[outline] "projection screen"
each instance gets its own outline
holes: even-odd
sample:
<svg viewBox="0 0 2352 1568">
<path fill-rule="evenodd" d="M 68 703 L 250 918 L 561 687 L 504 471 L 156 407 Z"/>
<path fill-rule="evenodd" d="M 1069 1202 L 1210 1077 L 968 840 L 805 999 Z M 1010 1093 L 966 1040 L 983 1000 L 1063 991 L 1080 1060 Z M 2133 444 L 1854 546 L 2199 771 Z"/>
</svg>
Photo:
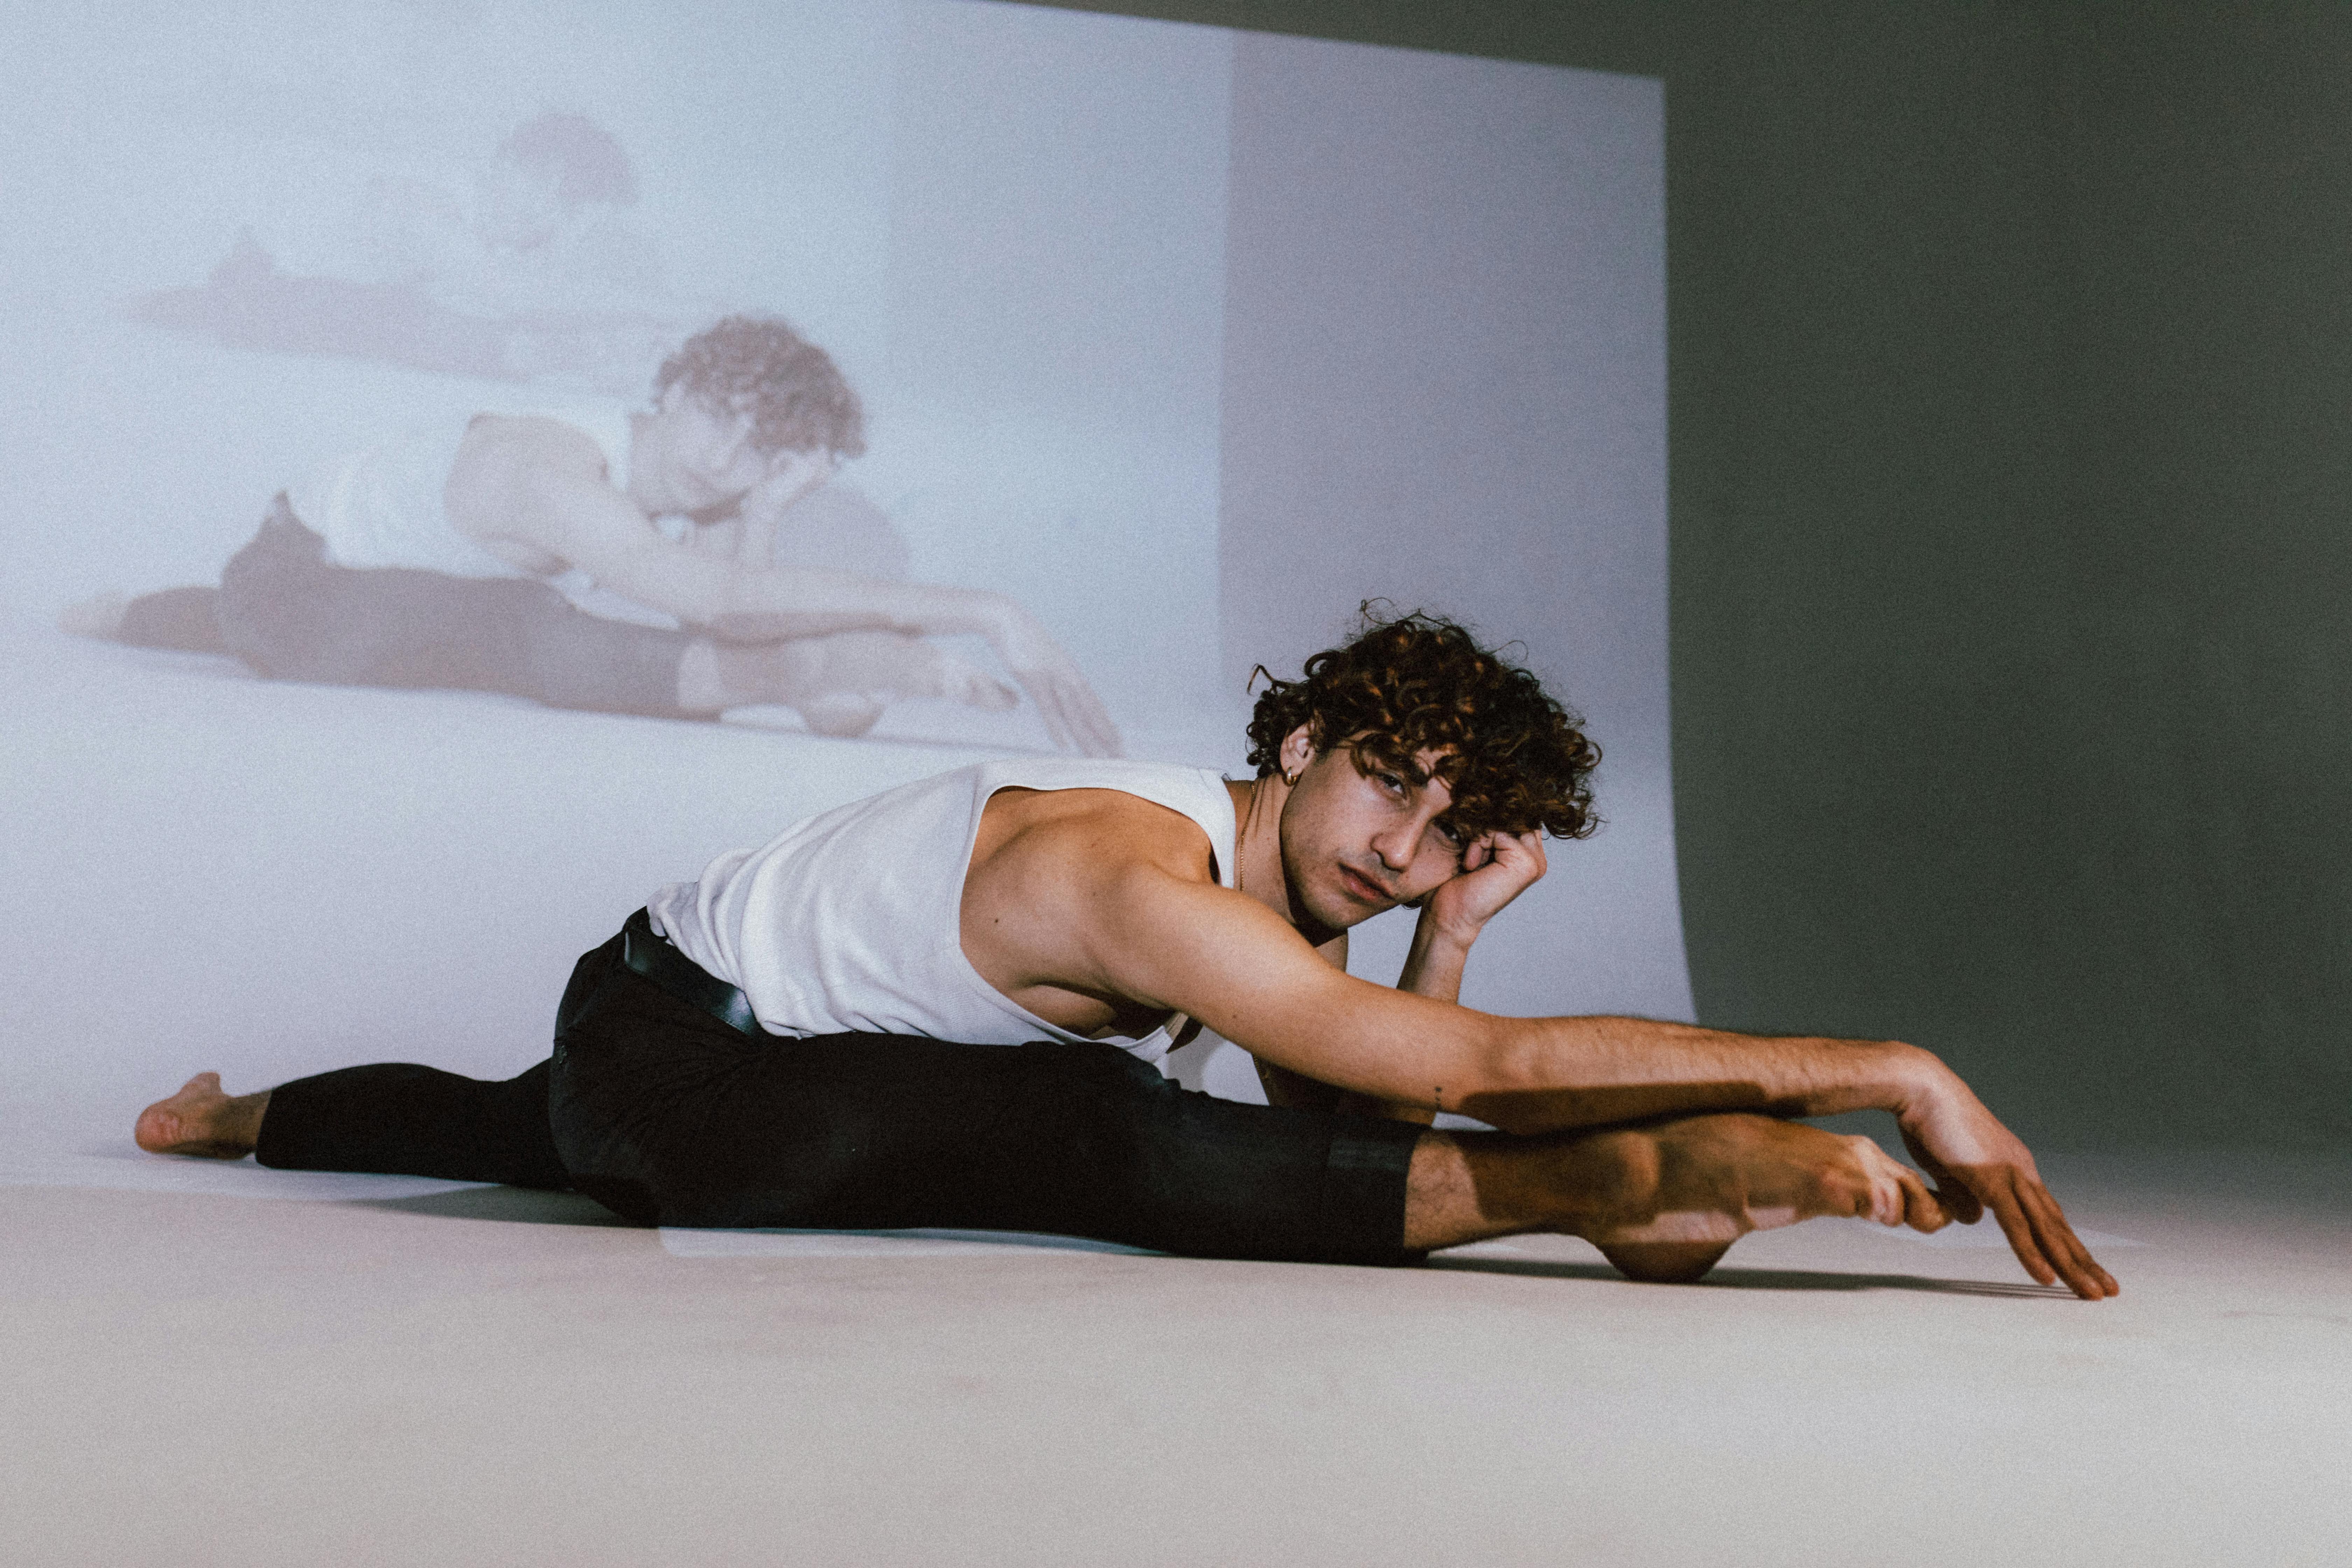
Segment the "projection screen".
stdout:
<svg viewBox="0 0 2352 1568">
<path fill-rule="evenodd" d="M 1597 837 L 1551 847 L 1551 873 L 1481 942 L 1464 1000 L 1498 1012 L 1690 1015 L 1675 895 L 1666 674 L 1662 95 L 1658 81 L 965 0 L 783 0 L 689 5 L 335 0 L 297 5 L 13 7 L 0 21 L 15 86 L 0 111 L 5 537 L 6 882 L 20 926 L 5 956 L 6 1164 L 23 1177 L 138 1184 L 184 1180 L 128 1143 L 136 1108 L 205 1067 L 243 1089 L 359 1060 L 394 1059 L 507 1077 L 541 1057 L 569 965 L 657 888 L 813 812 L 977 758 L 1053 748 L 1033 700 L 1003 711 L 920 692 L 848 719 L 745 702 L 711 722 L 398 680 L 268 679 L 201 637 L 122 641 L 124 605 L 204 606 L 283 491 L 298 521 L 357 484 L 350 460 L 491 412 L 624 429 L 680 342 L 729 314 L 779 318 L 827 354 L 864 407 L 864 446 L 755 540 L 673 516 L 672 537 L 856 577 L 999 591 L 1047 627 L 1117 721 L 1128 754 L 1241 770 L 1252 669 L 1290 676 L 1371 601 L 1446 614 L 1508 644 L 1575 708 L 1604 750 Z M 1240 1053 L 1209 1040 L 1173 1059 L 1186 1083 L 1257 1099 Z M 1400 910 L 1360 932 L 1350 967 L 1392 980 L 1413 918 Z M 676 622 L 587 581 L 570 589 L 591 614 L 657 631 Z M 1011 686 L 980 638 L 952 637 L 938 652 Z"/>
</svg>

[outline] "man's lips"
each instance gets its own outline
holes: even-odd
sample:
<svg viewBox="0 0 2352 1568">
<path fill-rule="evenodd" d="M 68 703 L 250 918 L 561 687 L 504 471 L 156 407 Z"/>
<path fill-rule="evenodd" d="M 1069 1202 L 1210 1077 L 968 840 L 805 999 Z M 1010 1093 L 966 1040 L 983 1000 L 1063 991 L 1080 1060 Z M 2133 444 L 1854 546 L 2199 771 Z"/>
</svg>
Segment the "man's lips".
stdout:
<svg viewBox="0 0 2352 1568">
<path fill-rule="evenodd" d="M 1343 888 L 1360 901 L 1381 904 L 1390 904 L 1395 901 L 1393 896 L 1383 887 L 1347 866 L 1341 865 L 1339 868 Z"/>
</svg>

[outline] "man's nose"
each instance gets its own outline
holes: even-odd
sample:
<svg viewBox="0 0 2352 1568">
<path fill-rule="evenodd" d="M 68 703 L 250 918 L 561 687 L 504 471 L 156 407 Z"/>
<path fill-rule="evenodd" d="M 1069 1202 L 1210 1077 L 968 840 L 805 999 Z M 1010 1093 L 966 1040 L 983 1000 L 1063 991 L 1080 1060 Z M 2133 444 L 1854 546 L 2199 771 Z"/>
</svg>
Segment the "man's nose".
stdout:
<svg viewBox="0 0 2352 1568">
<path fill-rule="evenodd" d="M 1376 854 L 1385 867 L 1393 871 L 1401 872 L 1410 868 L 1419 835 L 1406 825 L 1398 825 L 1377 835 L 1371 843 Z"/>
</svg>

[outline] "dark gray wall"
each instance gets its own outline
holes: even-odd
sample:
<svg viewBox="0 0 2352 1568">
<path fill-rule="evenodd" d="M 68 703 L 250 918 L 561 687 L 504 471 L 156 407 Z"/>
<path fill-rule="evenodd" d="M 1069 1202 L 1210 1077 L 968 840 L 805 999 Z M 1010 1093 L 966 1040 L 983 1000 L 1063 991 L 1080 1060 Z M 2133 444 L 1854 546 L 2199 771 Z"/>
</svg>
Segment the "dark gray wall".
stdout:
<svg viewBox="0 0 2352 1568">
<path fill-rule="evenodd" d="M 2027 1136 L 2057 1145 L 2339 1142 L 2352 1128 L 2352 742 L 2337 717 L 2352 710 L 2352 529 L 2346 526 L 2352 339 L 2352 10 L 2101 5 L 1399 4 L 1185 0 L 1093 8 L 1655 75 L 1667 82 L 1671 493 L 1676 812 L 1688 951 L 1701 1016 L 1722 1026 L 1905 1036 L 1940 1050 Z"/>
<path fill-rule="evenodd" d="M 2063 777 L 2079 820 L 2063 884 L 2084 931 L 2058 975 L 2100 1012 L 2108 1058 L 2147 1040 L 2166 1116 L 2180 1130 L 2341 1146 L 2352 1121 L 2352 8 L 2276 3 L 2258 7 L 2095 5 L 2072 12 L 2063 56 L 2066 355 L 2071 366 L 2064 526 L 2074 669 L 2055 693 Z"/>
</svg>

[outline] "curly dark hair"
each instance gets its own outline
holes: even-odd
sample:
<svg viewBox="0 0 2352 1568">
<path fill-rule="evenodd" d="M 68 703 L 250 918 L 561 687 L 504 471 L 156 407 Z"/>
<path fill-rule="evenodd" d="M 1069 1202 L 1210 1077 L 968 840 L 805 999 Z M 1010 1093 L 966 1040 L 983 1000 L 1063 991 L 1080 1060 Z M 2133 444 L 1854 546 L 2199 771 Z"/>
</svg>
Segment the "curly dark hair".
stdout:
<svg viewBox="0 0 2352 1568">
<path fill-rule="evenodd" d="M 745 414 L 752 418 L 751 444 L 761 452 L 824 450 L 855 458 L 866 451 L 861 402 L 827 353 L 778 319 L 740 314 L 728 316 L 688 340 L 659 367 L 654 385 L 657 398 L 676 384 L 711 409 Z"/>
<path fill-rule="evenodd" d="M 1492 830 L 1524 833 L 1539 826 L 1557 837 L 1580 839 L 1598 826 L 1589 779 L 1601 754 L 1580 729 L 1582 720 L 1544 691 L 1536 677 L 1480 646 L 1462 626 L 1419 611 L 1389 618 L 1369 602 L 1360 607 L 1364 626 L 1349 642 L 1312 655 L 1298 680 L 1269 679 L 1248 724 L 1249 761 L 1263 776 L 1276 770 L 1282 742 L 1303 724 L 1318 754 L 1339 745 L 1420 784 L 1419 753 L 1434 750 L 1446 753 L 1432 771 L 1451 791 L 1450 823 L 1469 837 Z"/>
</svg>

